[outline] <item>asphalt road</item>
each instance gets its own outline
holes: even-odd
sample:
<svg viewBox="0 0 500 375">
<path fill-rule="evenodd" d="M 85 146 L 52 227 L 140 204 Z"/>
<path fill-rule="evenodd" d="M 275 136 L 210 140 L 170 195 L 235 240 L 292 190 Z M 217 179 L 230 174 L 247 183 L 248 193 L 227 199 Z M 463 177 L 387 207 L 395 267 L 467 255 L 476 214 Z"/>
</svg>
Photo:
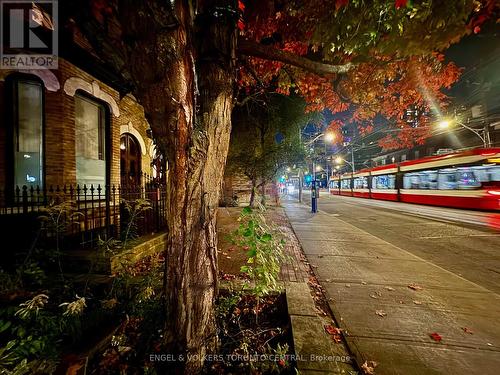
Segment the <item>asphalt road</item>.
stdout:
<svg viewBox="0 0 500 375">
<path fill-rule="evenodd" d="M 489 223 L 497 221 L 500 215 L 474 211 L 425 206 L 330 195 L 326 192 L 321 192 L 318 204 L 319 209 L 361 229 L 377 237 L 496 293 L 500 295 L 500 230 L 492 228 Z M 304 203 L 311 205 L 309 191 L 304 191 Z"/>
</svg>

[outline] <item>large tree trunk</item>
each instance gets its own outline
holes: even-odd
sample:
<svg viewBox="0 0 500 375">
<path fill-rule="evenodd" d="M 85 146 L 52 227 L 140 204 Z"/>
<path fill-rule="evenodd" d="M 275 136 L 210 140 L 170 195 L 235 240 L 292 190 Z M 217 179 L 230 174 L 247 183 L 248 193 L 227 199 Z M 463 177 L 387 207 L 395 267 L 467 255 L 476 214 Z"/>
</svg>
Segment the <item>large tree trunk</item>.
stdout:
<svg viewBox="0 0 500 375">
<path fill-rule="evenodd" d="M 253 208 L 255 203 L 256 189 L 256 180 L 257 179 L 253 178 L 251 180 L 251 190 L 249 203 L 249 207 Z"/>
<path fill-rule="evenodd" d="M 199 34 L 195 33 L 194 12 L 188 1 L 175 1 L 175 13 L 180 26 L 169 32 L 164 41 L 158 40 L 157 49 L 170 45 L 174 47 L 167 65 L 155 80 L 139 78 L 144 74 L 140 69 L 148 70 L 147 60 L 137 62 L 136 81 L 139 85 L 136 93 L 152 125 L 154 133 L 169 161 L 168 190 L 168 237 L 166 255 L 164 292 L 167 311 L 165 342 L 168 352 L 181 357 L 185 360 L 167 364 L 170 372 L 194 374 L 200 373 L 205 354 L 213 352 L 216 348 L 217 340 L 214 307 L 218 284 L 216 217 L 219 196 L 229 144 L 235 75 L 234 70 L 236 34 L 235 22 L 217 14 L 215 8 L 232 6 L 232 0 L 206 0 L 196 12 L 201 22 Z M 139 61 L 142 55 L 136 54 Z"/>
<path fill-rule="evenodd" d="M 266 181 L 262 181 L 261 186 L 261 205 L 265 207 L 266 203 Z"/>
</svg>

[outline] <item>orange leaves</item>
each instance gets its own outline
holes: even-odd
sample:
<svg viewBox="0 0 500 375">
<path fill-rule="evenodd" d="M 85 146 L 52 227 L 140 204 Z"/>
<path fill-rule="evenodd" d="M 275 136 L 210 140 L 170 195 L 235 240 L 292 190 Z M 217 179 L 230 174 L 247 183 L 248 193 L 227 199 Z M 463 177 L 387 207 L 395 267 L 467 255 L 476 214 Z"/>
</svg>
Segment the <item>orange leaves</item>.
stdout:
<svg viewBox="0 0 500 375">
<path fill-rule="evenodd" d="M 239 8 L 240 12 L 244 12 L 245 8 L 245 4 L 242 2 L 244 1 L 238 0 L 238 10 Z"/>
<path fill-rule="evenodd" d="M 330 336 L 334 342 L 339 343 L 341 342 L 341 329 L 334 327 L 331 325 L 325 325 L 324 328 L 325 330 Z"/>
<path fill-rule="evenodd" d="M 348 104 L 342 101 L 332 85 L 331 80 L 325 77 L 320 77 L 310 73 L 306 73 L 298 77 L 297 88 L 300 95 L 304 98 L 307 103 L 306 111 L 311 112 L 317 111 L 319 112 L 328 109 L 334 113 L 344 111 L 348 109 Z"/>
</svg>

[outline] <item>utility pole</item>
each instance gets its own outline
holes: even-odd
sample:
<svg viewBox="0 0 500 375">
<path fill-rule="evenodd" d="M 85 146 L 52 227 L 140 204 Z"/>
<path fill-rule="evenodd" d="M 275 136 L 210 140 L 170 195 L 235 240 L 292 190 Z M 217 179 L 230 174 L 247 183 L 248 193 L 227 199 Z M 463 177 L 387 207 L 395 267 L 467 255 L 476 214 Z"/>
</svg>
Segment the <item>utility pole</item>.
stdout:
<svg viewBox="0 0 500 375">
<path fill-rule="evenodd" d="M 354 152 L 354 145 L 352 141 L 351 142 L 351 162 L 352 172 L 354 175 L 355 171 L 355 167 Z"/>
</svg>

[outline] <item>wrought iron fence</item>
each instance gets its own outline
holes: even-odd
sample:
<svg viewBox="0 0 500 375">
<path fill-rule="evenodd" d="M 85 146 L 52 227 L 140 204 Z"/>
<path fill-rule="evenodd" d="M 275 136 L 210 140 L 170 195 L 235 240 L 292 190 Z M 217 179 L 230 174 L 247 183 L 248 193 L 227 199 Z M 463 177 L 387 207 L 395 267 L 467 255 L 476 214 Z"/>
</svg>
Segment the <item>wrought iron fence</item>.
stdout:
<svg viewBox="0 0 500 375">
<path fill-rule="evenodd" d="M 29 186 L 16 187 L 11 191 L 0 191 L 0 227 L 3 239 L 11 237 L 10 243 L 15 245 L 23 242 L 23 236 L 42 234 L 42 241 L 50 241 L 57 238 L 62 248 L 88 248 L 95 247 L 99 239 L 123 239 L 126 233 L 131 238 L 158 232 L 166 228 L 166 186 L 144 176 L 145 183 L 139 186 L 133 185 L 119 185 L 95 186 L 79 185 L 51 186 L 44 188 L 37 186 Z"/>
</svg>

